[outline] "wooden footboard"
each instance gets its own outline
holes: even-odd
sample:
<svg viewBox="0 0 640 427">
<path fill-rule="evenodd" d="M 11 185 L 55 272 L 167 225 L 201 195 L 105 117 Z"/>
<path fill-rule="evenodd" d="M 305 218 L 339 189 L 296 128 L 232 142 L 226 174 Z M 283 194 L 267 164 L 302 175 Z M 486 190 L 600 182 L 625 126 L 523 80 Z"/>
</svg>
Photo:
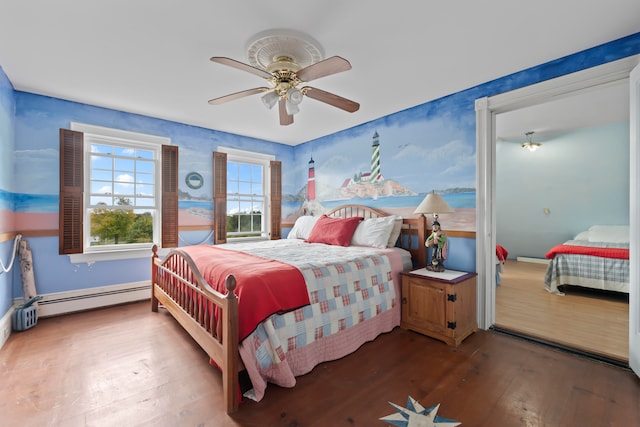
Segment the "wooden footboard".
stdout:
<svg viewBox="0 0 640 427">
<path fill-rule="evenodd" d="M 238 373 L 241 365 L 238 349 L 238 299 L 234 292 L 236 284 L 233 275 L 227 276 L 225 284 L 228 292 L 224 295 L 212 289 L 203 278 L 189 255 L 178 249 L 172 250 L 164 259 L 160 260 L 157 253 L 157 246 L 153 246 L 151 285 L 151 310 L 157 313 L 160 302 L 205 351 L 222 371 L 223 395 L 226 413 L 231 413 L 237 410 L 239 402 L 239 388 Z"/>
</svg>

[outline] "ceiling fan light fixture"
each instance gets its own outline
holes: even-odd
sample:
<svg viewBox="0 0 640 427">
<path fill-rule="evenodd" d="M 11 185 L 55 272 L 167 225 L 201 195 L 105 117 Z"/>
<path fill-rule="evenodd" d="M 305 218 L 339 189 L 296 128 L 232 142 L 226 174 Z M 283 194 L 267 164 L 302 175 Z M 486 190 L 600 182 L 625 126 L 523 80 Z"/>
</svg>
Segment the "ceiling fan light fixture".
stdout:
<svg viewBox="0 0 640 427">
<path fill-rule="evenodd" d="M 288 31 L 274 30 L 259 34 L 250 42 L 247 53 L 251 65 L 226 57 L 214 56 L 210 58 L 212 62 L 235 68 L 262 78 L 267 82 L 270 87 L 256 87 L 209 100 L 209 104 L 217 105 L 230 101 L 256 94 L 262 94 L 261 99 L 267 109 L 271 109 L 279 103 L 278 113 L 281 125 L 286 126 L 293 123 L 293 116 L 299 112 L 299 105 L 305 96 L 351 113 L 357 111 L 361 107 L 358 103 L 334 94 L 308 86 L 297 88 L 302 84 L 323 77 L 350 70 L 351 63 L 338 55 L 323 60 L 324 55 L 319 45 L 314 41 L 300 33 Z"/>
<path fill-rule="evenodd" d="M 294 115 L 300 111 L 298 105 L 299 104 L 294 103 L 289 100 L 287 100 L 285 105 L 286 107 L 286 111 L 288 115 Z"/>
<path fill-rule="evenodd" d="M 522 148 L 527 149 L 532 152 L 538 149 L 541 145 L 540 143 L 536 143 L 532 141 L 532 138 L 534 133 L 535 132 L 531 131 L 526 133 L 527 141 L 521 144 Z"/>
<path fill-rule="evenodd" d="M 297 105 L 301 103 L 303 99 L 303 93 L 298 89 L 294 87 L 291 88 L 287 90 L 287 95 L 288 101 L 292 104 Z"/>
<path fill-rule="evenodd" d="M 278 94 L 274 91 L 270 91 L 265 94 L 261 98 L 263 103 L 268 109 L 272 109 L 275 105 L 278 102 L 279 98 Z"/>
</svg>

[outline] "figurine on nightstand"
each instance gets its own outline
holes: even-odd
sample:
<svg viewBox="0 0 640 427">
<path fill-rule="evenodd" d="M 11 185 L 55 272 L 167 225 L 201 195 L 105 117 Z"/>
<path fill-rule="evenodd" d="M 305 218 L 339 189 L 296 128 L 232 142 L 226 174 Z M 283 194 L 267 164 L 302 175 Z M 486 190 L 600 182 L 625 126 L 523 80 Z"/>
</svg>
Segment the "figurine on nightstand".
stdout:
<svg viewBox="0 0 640 427">
<path fill-rule="evenodd" d="M 427 239 L 425 243 L 425 247 L 433 247 L 433 251 L 431 263 L 426 266 L 426 269 L 430 271 L 441 272 L 445 271 L 444 264 L 446 257 L 448 245 L 446 234 L 441 230 L 439 221 L 434 221 L 432 225 L 432 232 Z"/>
</svg>

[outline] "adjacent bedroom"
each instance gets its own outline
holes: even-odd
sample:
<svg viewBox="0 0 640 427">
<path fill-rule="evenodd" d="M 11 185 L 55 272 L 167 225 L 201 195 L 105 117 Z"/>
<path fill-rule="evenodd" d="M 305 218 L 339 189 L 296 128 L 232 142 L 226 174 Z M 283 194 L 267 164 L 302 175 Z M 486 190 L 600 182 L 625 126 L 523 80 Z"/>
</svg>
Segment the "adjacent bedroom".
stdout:
<svg viewBox="0 0 640 427">
<path fill-rule="evenodd" d="M 497 115 L 496 168 L 496 241 L 508 255 L 498 261 L 495 328 L 615 363 L 628 363 L 629 275 L 629 134 L 628 89 L 625 81 L 611 86 L 594 88 L 559 100 Z M 536 118 L 518 137 L 515 125 L 523 126 L 526 117 Z"/>
</svg>

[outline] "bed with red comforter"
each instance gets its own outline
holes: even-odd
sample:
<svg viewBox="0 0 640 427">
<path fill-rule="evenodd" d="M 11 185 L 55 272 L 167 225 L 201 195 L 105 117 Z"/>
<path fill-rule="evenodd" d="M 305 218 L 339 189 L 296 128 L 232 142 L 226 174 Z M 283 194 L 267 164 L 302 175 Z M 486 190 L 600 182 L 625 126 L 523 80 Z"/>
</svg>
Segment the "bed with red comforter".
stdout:
<svg viewBox="0 0 640 427">
<path fill-rule="evenodd" d="M 398 219 L 401 231 L 397 244 L 380 247 L 353 245 L 344 246 L 312 242 L 294 238 L 241 244 L 203 245 L 184 247 L 172 251 L 162 259 L 154 257 L 152 265 L 152 310 L 157 312 L 160 306 L 165 307 L 206 352 L 222 372 L 224 397 L 227 413 L 238 409 L 239 395 L 238 371 L 246 370 L 252 386 L 244 395 L 255 400 L 261 400 L 269 383 L 287 387 L 295 385 L 295 377 L 308 372 L 319 363 L 340 358 L 358 349 L 361 345 L 398 326 L 400 321 L 399 272 L 421 266 L 410 259 L 425 260 L 424 244 L 426 225 L 419 219 Z M 357 205 L 345 205 L 327 213 L 336 217 L 358 216 L 373 221 L 388 215 L 375 210 Z"/>
<path fill-rule="evenodd" d="M 549 250 L 545 256 L 550 260 L 545 276 L 544 285 L 546 290 L 555 294 L 563 294 L 559 288 L 563 285 L 571 285 L 603 290 L 629 293 L 629 243 L 594 242 L 583 240 L 570 240 Z"/>
</svg>

